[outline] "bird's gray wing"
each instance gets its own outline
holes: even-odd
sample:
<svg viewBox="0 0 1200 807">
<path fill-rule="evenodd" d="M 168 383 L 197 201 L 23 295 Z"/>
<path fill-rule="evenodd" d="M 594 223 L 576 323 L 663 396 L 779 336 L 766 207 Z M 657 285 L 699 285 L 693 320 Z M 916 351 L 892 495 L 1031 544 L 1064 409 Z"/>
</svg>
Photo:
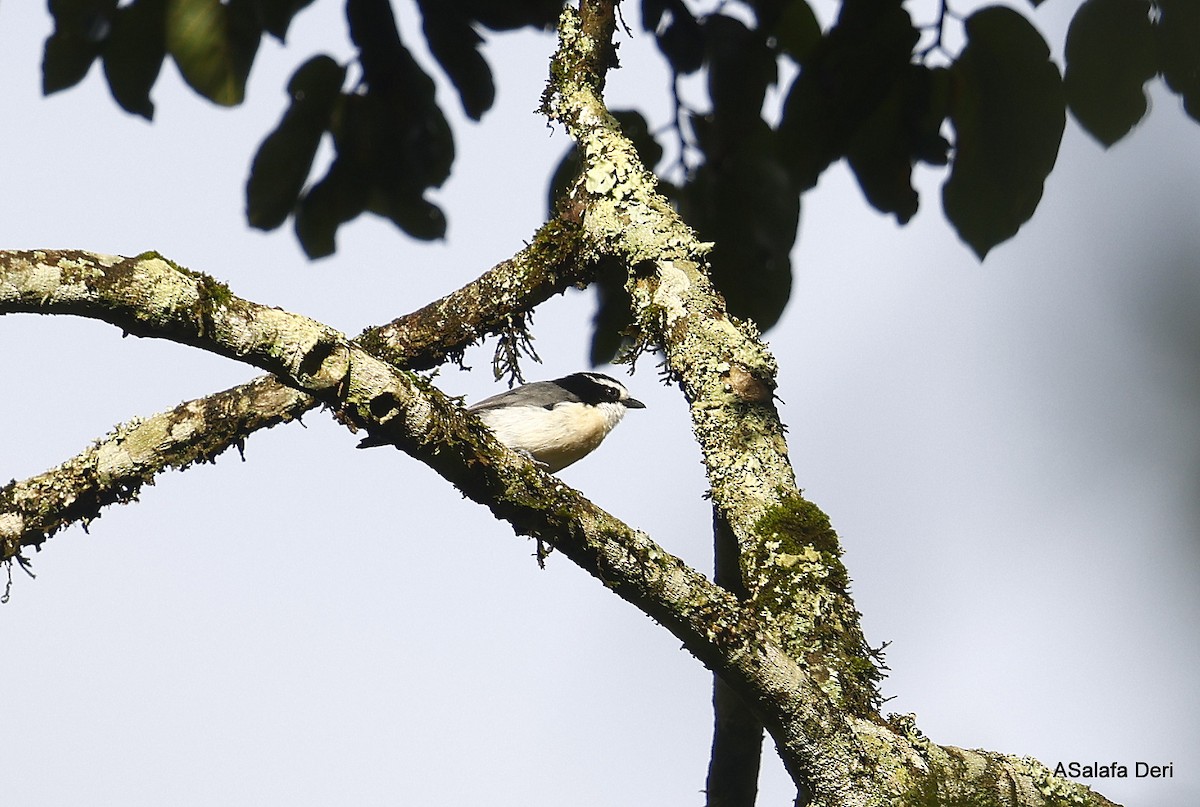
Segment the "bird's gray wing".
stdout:
<svg viewBox="0 0 1200 807">
<path fill-rule="evenodd" d="M 551 408 L 556 404 L 565 401 L 578 402 L 582 400 L 579 396 L 551 381 L 539 381 L 520 386 L 470 405 L 467 411 L 478 412 L 508 406 L 525 406 Z"/>
</svg>

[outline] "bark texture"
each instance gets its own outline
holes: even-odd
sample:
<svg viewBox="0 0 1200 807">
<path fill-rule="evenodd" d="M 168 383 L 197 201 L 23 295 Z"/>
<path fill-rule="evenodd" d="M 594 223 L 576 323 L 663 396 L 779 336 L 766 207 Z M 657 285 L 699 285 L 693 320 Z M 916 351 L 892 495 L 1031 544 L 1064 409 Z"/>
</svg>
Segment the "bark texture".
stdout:
<svg viewBox="0 0 1200 807">
<path fill-rule="evenodd" d="M 161 470 L 209 459 L 259 428 L 286 421 L 321 403 L 351 429 L 367 429 L 422 461 L 516 530 L 551 545 L 670 631 L 722 680 L 725 689 L 770 733 L 804 803 L 820 805 L 1106 805 L 1112 803 L 1076 783 L 1056 779 L 1036 760 L 934 744 L 920 733 L 913 718 L 880 715 L 875 659 L 862 636 L 836 534 L 820 509 L 800 496 L 773 396 L 776 363 L 752 325 L 731 319 L 705 273 L 707 250 L 663 198 L 602 102 L 603 74 L 613 61 L 614 3 L 584 0 L 563 13 L 544 109 L 579 141 L 585 167 L 561 218 L 547 225 L 528 248 L 462 290 L 402 320 L 352 339 L 312 319 L 242 299 L 222 283 L 151 253 L 129 258 L 74 251 L 0 252 L 0 313 L 72 314 L 102 320 L 135 335 L 172 340 L 258 367 L 272 376 L 142 421 L 131 421 L 58 468 L 0 490 L 0 545 L 9 560 L 71 521 L 87 521 L 106 503 L 129 500 Z M 489 332 L 521 338 L 524 315 L 547 296 L 587 280 L 600 260 L 616 260 L 626 268 L 643 348 L 660 350 L 689 403 L 696 437 L 703 451 L 718 518 L 728 529 L 741 585 L 719 586 L 550 475 L 498 444 L 476 419 L 407 367 L 430 367 Z"/>
</svg>

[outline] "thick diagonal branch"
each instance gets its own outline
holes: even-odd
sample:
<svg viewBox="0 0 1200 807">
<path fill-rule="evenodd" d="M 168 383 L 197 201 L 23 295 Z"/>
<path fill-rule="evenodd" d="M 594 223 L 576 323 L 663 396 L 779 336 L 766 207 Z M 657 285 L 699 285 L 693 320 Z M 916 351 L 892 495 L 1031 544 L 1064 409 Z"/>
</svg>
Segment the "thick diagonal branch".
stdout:
<svg viewBox="0 0 1200 807">
<path fill-rule="evenodd" d="M 854 739 L 838 708 L 867 717 L 877 701 L 872 667 L 845 586 L 830 586 L 819 577 L 845 582 L 835 537 L 826 525 L 815 537 L 793 527 L 815 508 L 800 499 L 773 397 L 775 362 L 751 326 L 733 321 L 704 271 L 706 249 L 655 188 L 655 182 L 603 104 L 594 56 L 604 48 L 594 37 L 613 34 L 588 20 L 604 18 L 604 3 L 583 1 L 580 16 L 565 10 L 560 26 L 560 43 L 543 106 L 547 115 L 565 125 L 583 153 L 585 184 L 578 190 L 584 210 L 583 228 L 597 254 L 619 256 L 631 270 L 628 285 L 644 332 L 653 335 L 690 402 L 694 430 L 703 451 L 715 505 L 737 540 L 746 592 L 771 622 L 787 652 L 821 667 L 818 676 L 830 701 L 824 733 L 853 747 Z M 821 623 L 838 625 L 838 631 L 817 630 Z"/>
<path fill-rule="evenodd" d="M 474 418 L 420 378 L 390 366 L 334 330 L 308 318 L 244 300 L 206 276 L 181 269 L 158 256 L 127 258 L 68 251 L 6 254 L 0 265 L 0 313 L 72 314 L 102 320 L 131 333 L 175 341 L 245 362 L 275 375 L 330 407 L 343 422 L 389 435 L 396 445 L 432 467 L 468 495 L 511 523 L 517 532 L 545 540 L 605 583 L 610 588 L 674 631 L 699 658 L 740 677 L 771 681 L 763 696 L 797 698 L 796 709 L 804 711 L 803 701 L 822 697 L 804 672 L 759 631 L 758 622 L 736 599 L 638 532 L 632 530 L 526 460 L 502 447 Z M 145 433 L 126 437 L 139 442 L 153 439 L 168 425 L 159 422 Z M 0 527 L 11 527 L 10 513 L 0 514 Z"/>
<path fill-rule="evenodd" d="M 417 370 L 431 368 L 460 355 L 464 349 L 490 335 L 504 333 L 537 305 L 573 286 L 581 287 L 591 282 L 596 264 L 582 249 L 578 223 L 565 215 L 553 219 L 542 226 L 528 246 L 458 290 L 386 325 L 369 329 L 355 339 L 356 343 L 378 357 L 398 367 Z"/>
<path fill-rule="evenodd" d="M 316 404 L 312 396 L 277 382 L 272 375 L 207 397 L 182 404 L 167 412 L 122 424 L 70 460 L 37 476 L 0 488 L 0 562 L 14 557 L 26 546 L 38 546 L 63 527 L 79 521 L 86 525 L 108 505 L 135 500 L 142 487 L 167 468 L 185 468 L 196 462 L 210 462 L 232 445 L 240 448 L 246 434 L 297 418 Z"/>
<path fill-rule="evenodd" d="M 877 669 L 859 627 L 837 538 L 823 513 L 799 496 L 773 394 L 776 365 L 752 324 L 734 321 L 704 270 L 706 249 L 655 188 L 655 182 L 604 105 L 597 55 L 609 52 L 613 1 L 580 0 L 580 11 L 565 10 L 560 20 L 560 43 L 543 103 L 545 114 L 564 125 L 580 145 L 584 180 L 575 200 L 584 208 L 583 228 L 596 254 L 620 258 L 630 270 L 628 284 L 641 328 L 666 354 L 668 369 L 680 383 L 690 403 L 695 433 L 704 453 L 713 499 L 737 540 L 749 607 L 772 642 L 763 655 L 779 650 L 805 667 L 804 691 L 822 693 L 816 699 L 776 691 L 766 698 L 762 678 L 742 679 L 743 667 L 718 663 L 714 668 L 754 711 L 774 738 L 800 793 L 821 805 L 961 803 L 1042 804 L 1059 787 L 1086 803 L 1107 803 L 1083 788 L 1051 778 L 1038 763 L 1018 764 L 998 754 L 974 755 L 929 743 L 907 724 L 888 725 L 878 716 Z"/>
<path fill-rule="evenodd" d="M 853 741 L 831 757 L 828 747 L 829 698 L 804 661 L 791 657 L 777 641 L 778 632 L 756 607 L 748 607 L 661 548 L 500 444 L 471 416 L 422 379 L 383 362 L 332 329 L 305 317 L 246 301 L 203 275 L 182 270 L 156 256 L 126 259 L 72 252 L 26 254 L 0 263 L 0 312 L 68 313 L 103 320 L 132 333 L 176 341 L 240 360 L 276 375 L 326 404 L 346 423 L 386 433 L 399 446 L 511 524 L 516 531 L 547 542 L 674 633 L 692 653 L 716 671 L 753 705 L 781 746 L 792 769 L 825 804 L 902 804 L 909 795 L 948 793 L 971 799 L 985 793 L 999 804 L 1038 804 L 1023 797 L 1043 786 L 1066 787 L 1035 763 L 932 746 L 917 733 L 845 716 Z M 884 765 L 892 776 L 871 778 L 886 787 L 874 793 L 848 787 L 866 767 Z M 0 512 L 0 531 L 10 526 Z"/>
<path fill-rule="evenodd" d="M 773 395 L 776 363 L 751 323 L 734 321 L 707 276 L 704 259 L 708 249 L 655 189 L 655 183 L 599 96 L 591 56 L 600 49 L 587 32 L 592 29 L 569 10 L 563 16 L 553 78 L 544 100 L 545 113 L 564 124 L 579 143 L 584 159 L 584 184 L 577 190 L 583 210 L 583 231 L 596 255 L 618 256 L 631 270 L 628 284 L 642 329 L 665 352 L 669 371 L 678 379 L 689 401 L 694 430 L 705 459 L 713 500 L 736 538 L 746 591 L 776 621 L 784 646 L 795 658 L 822 659 L 826 691 L 839 703 L 861 715 L 870 714 L 878 702 L 876 670 L 858 624 L 836 536 L 816 507 L 800 499 Z M 584 2 L 584 9 L 605 3 Z M 836 623 L 837 631 L 821 630 Z"/>
<path fill-rule="evenodd" d="M 20 531 L 9 525 L 8 538 L 0 549 L 0 561 L 15 556 L 22 546 L 39 546 L 65 524 L 94 520 L 106 505 L 134 500 L 142 486 L 166 470 L 211 460 L 233 445 L 239 446 L 256 430 L 294 419 L 318 404 L 317 399 L 266 375 L 243 385 L 179 405 L 171 411 L 120 425 L 81 454 L 44 473 L 0 489 L 0 508 L 20 515 Z M 458 290 L 418 310 L 360 335 L 355 342 L 399 368 L 426 369 L 455 357 L 480 338 L 507 330 L 531 307 L 572 286 L 587 283 L 593 266 L 580 258 L 575 224 L 563 216 L 544 224 L 529 245 Z M 23 253 L 0 253 L 0 263 L 23 259 Z M 117 468 L 106 465 L 113 457 L 120 460 Z"/>
</svg>

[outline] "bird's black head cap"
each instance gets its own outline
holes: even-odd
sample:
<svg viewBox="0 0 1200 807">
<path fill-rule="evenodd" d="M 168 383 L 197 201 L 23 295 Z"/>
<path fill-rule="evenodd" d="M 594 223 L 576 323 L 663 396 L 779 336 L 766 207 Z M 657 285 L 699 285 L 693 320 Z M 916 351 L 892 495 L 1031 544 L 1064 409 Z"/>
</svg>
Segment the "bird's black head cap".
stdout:
<svg viewBox="0 0 1200 807">
<path fill-rule="evenodd" d="M 627 391 L 620 382 L 604 374 L 589 372 L 579 372 L 557 379 L 555 383 L 576 397 L 582 402 L 590 404 L 597 404 L 607 402 L 618 402 L 629 397 Z"/>
</svg>

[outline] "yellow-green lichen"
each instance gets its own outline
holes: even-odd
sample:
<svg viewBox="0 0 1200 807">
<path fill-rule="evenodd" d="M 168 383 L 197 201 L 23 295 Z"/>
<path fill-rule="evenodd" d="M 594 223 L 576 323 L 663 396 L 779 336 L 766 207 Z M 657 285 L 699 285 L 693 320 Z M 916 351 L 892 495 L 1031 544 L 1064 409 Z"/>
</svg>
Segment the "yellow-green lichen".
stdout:
<svg viewBox="0 0 1200 807">
<path fill-rule="evenodd" d="M 841 552 L 836 533 L 832 528 L 829 518 L 819 507 L 797 494 L 782 494 L 776 504 L 766 511 L 755 525 L 755 533 L 767 543 L 773 543 L 789 554 L 805 554 L 805 550 L 811 550 L 822 555 L 839 559 Z"/>
<path fill-rule="evenodd" d="M 207 301 L 216 307 L 228 307 L 235 297 L 228 285 L 203 272 L 193 270 L 154 251 L 146 251 L 133 258 L 135 262 L 152 264 L 158 262 L 165 264 L 180 273 L 198 282 L 201 301 Z"/>
<path fill-rule="evenodd" d="M 805 659 L 822 691 L 861 715 L 868 713 L 880 703 L 876 685 L 882 675 L 858 628 L 857 615 L 849 595 L 849 578 L 841 561 L 839 541 L 826 515 L 817 506 L 796 493 L 778 492 L 776 502 L 755 522 L 754 539 L 743 548 L 743 576 L 763 619 L 772 622 L 792 656 Z"/>
<path fill-rule="evenodd" d="M 1035 788 L 1051 805 L 1086 805 L 1092 802 L 1090 789 L 1080 784 L 1055 776 L 1049 768 L 1032 758 L 1025 757 L 1018 760 L 1016 764 L 1023 768 L 1022 772 L 1031 778 Z"/>
</svg>

